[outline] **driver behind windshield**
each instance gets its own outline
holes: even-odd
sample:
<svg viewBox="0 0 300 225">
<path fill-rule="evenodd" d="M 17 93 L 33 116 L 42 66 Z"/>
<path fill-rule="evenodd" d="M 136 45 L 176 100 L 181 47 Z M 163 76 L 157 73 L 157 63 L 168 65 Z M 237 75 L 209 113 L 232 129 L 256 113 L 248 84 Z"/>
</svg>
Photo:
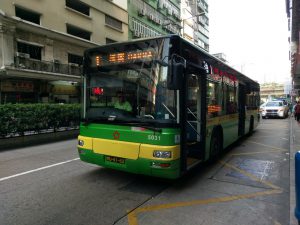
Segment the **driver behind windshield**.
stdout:
<svg viewBox="0 0 300 225">
<path fill-rule="evenodd" d="M 130 103 L 126 100 L 125 93 L 121 91 L 120 91 L 118 92 L 117 93 L 117 99 L 115 103 L 114 104 L 114 108 L 120 109 L 123 110 L 130 112 L 132 111 L 132 107 Z"/>
</svg>

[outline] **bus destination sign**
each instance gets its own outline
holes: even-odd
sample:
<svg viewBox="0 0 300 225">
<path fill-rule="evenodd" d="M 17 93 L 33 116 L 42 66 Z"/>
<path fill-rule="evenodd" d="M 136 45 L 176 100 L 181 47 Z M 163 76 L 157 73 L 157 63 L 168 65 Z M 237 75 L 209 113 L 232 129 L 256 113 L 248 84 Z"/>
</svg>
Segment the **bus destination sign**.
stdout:
<svg viewBox="0 0 300 225">
<path fill-rule="evenodd" d="M 136 61 L 137 60 L 152 60 L 154 56 L 154 52 L 148 50 L 146 51 L 130 52 L 126 52 L 112 53 L 105 55 L 96 55 L 95 58 L 95 63 L 97 67 L 113 64 L 127 63 Z"/>
</svg>

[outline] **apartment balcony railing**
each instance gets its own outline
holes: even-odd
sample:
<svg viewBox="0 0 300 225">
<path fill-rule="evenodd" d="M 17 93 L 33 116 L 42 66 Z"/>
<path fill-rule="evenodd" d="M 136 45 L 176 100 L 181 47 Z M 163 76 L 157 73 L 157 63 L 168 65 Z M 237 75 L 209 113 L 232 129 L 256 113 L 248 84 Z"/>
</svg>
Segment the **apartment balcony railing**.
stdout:
<svg viewBox="0 0 300 225">
<path fill-rule="evenodd" d="M 53 73 L 65 74 L 72 75 L 76 75 L 80 76 L 82 73 L 82 67 L 77 64 L 69 63 L 71 64 L 63 64 L 56 60 L 53 61 L 53 62 L 38 60 L 22 56 L 16 56 L 15 59 L 15 68 L 19 69 L 23 69 L 37 71 Z"/>
</svg>

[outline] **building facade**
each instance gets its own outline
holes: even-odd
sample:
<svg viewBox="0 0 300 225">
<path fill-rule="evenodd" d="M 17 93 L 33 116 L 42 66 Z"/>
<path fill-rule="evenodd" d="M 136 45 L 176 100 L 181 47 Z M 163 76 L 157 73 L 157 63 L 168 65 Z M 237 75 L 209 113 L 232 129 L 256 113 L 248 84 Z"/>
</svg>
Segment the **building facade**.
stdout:
<svg viewBox="0 0 300 225">
<path fill-rule="evenodd" d="M 99 45 L 119 41 L 123 41 L 128 39 L 128 20 L 127 5 L 122 0 L 113 0 L 109 1 L 105 0 L 94 1 L 90 0 L 47 0 L 43 1 L 29 0 L 24 1 L 20 0 L 1 0 L 0 17 L 0 104 L 10 103 L 47 102 L 62 102 L 71 103 L 80 101 L 80 90 L 79 83 L 81 78 L 83 54 L 84 50 Z"/>
<path fill-rule="evenodd" d="M 300 93 L 300 45 L 299 47 L 300 39 L 300 34 L 299 36 L 300 30 L 300 0 L 286 0 L 286 11 L 289 22 L 288 26 L 290 31 L 290 39 L 289 37 L 290 45 L 290 54 L 291 66 L 292 88 L 292 97 L 295 99 L 299 99 Z"/>
<path fill-rule="evenodd" d="M 156 1 L 138 0 L 128 0 L 128 7 L 129 35 L 129 39 L 141 38 L 146 37 L 152 37 L 159 36 L 164 34 L 171 33 L 180 34 L 180 0 L 160 0 Z"/>
<path fill-rule="evenodd" d="M 182 33 L 183 37 L 190 41 L 196 45 L 209 52 L 209 28 L 208 9 L 208 5 L 207 0 L 182 0 L 181 6 L 182 16 L 182 29 L 183 27 Z"/>
<path fill-rule="evenodd" d="M 260 85 L 260 93 L 261 99 L 263 102 L 267 102 L 269 100 L 280 98 L 286 98 L 287 96 L 284 89 L 285 89 L 284 84 L 274 83 L 265 83 Z"/>
<path fill-rule="evenodd" d="M 159 36 L 170 33 L 173 34 L 178 34 L 191 42 L 209 52 L 208 11 L 208 7 L 207 0 L 159 0 L 155 1 L 141 0 L 128 0 L 129 39 Z"/>
</svg>

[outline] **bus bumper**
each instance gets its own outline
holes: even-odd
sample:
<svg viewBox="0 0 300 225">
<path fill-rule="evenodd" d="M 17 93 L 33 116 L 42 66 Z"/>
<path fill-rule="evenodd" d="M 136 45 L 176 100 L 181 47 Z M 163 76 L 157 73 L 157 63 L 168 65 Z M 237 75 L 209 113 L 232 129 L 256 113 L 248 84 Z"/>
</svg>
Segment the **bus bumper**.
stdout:
<svg viewBox="0 0 300 225">
<path fill-rule="evenodd" d="M 85 162 L 94 164 L 108 168 L 132 173 L 152 176 L 170 179 L 175 179 L 180 177 L 180 160 L 178 159 L 171 161 L 165 161 L 155 160 L 149 159 L 139 158 L 135 160 L 131 159 L 111 160 L 112 157 L 101 154 L 95 153 L 91 150 L 84 149 L 78 147 L 78 151 L 80 159 Z"/>
</svg>

